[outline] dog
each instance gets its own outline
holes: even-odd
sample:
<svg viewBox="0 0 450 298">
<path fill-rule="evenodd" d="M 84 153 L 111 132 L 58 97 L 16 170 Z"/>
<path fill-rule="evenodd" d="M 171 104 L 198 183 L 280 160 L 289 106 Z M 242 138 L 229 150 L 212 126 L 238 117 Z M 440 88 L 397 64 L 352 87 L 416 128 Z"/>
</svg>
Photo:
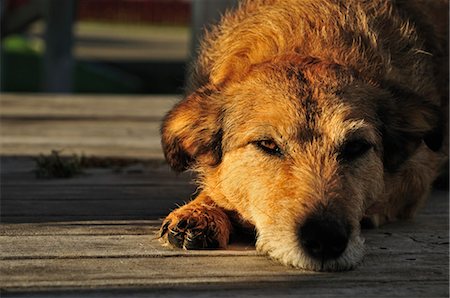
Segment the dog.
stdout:
<svg viewBox="0 0 450 298">
<path fill-rule="evenodd" d="M 364 254 L 364 241 L 361 235 L 361 222 L 375 226 L 391 221 L 412 217 L 424 202 L 434 180 L 448 160 L 448 37 L 448 0 L 425 1 L 353 0 L 251 0 L 242 2 L 234 11 L 227 12 L 219 23 L 208 30 L 201 44 L 186 97 L 172 108 L 165 117 L 161 128 L 162 146 L 167 162 L 176 171 L 193 170 L 199 186 L 195 199 L 173 211 L 163 221 L 160 231 L 160 240 L 165 245 L 186 249 L 226 248 L 232 233 L 241 227 L 255 229 L 257 250 L 286 265 L 313 271 L 333 271 L 350 270 L 360 263 Z"/>
</svg>

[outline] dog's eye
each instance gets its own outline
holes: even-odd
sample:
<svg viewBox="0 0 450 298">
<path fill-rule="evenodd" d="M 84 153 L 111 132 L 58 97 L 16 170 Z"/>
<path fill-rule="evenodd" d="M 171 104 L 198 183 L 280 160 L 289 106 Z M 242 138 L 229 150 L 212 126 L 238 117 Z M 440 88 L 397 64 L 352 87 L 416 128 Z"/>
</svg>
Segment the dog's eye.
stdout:
<svg viewBox="0 0 450 298">
<path fill-rule="evenodd" d="M 364 140 L 352 140 L 347 142 L 346 142 L 342 148 L 339 154 L 341 158 L 345 160 L 350 161 L 362 156 L 367 152 L 374 146 L 368 142 Z"/>
<path fill-rule="evenodd" d="M 255 144 L 259 149 L 268 154 L 272 155 L 281 156 L 282 154 L 282 152 L 278 145 L 273 141 L 269 140 L 263 140 L 259 141 L 256 141 Z"/>
</svg>

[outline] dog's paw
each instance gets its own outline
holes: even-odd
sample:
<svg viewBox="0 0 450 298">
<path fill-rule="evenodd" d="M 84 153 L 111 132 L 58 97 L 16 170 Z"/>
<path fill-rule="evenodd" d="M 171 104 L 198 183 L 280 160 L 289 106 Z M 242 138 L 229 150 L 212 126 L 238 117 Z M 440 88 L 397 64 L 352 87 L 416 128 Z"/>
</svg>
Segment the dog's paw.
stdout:
<svg viewBox="0 0 450 298">
<path fill-rule="evenodd" d="M 232 227 L 229 219 L 223 210 L 216 206 L 198 205 L 191 206 L 189 204 L 175 210 L 165 218 L 160 229 L 160 241 L 165 245 L 181 248 L 188 250 L 203 249 L 224 248 L 227 246 Z"/>
</svg>

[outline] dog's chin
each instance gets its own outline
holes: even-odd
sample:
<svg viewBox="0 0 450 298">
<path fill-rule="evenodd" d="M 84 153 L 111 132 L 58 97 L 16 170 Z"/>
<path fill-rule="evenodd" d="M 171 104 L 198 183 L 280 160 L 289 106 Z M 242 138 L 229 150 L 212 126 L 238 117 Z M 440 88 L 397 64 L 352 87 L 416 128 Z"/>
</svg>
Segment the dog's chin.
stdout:
<svg viewBox="0 0 450 298">
<path fill-rule="evenodd" d="M 263 234 L 259 234 L 256 244 L 256 247 L 259 252 L 266 254 L 271 258 L 285 265 L 310 271 L 345 271 L 354 269 L 362 260 L 364 255 L 364 239 L 359 235 L 351 238 L 344 253 L 339 257 L 335 259 L 323 260 L 319 260 L 311 257 L 300 247 L 296 237 L 282 239 L 279 237 L 268 237 Z M 290 241 L 286 239 L 294 239 Z"/>
</svg>

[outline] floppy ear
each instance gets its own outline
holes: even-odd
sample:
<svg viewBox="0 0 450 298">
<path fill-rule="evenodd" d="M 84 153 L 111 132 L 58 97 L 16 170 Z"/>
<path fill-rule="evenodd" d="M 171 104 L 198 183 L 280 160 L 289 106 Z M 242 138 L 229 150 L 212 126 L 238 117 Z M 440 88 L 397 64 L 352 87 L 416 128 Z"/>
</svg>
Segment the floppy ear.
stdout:
<svg viewBox="0 0 450 298">
<path fill-rule="evenodd" d="M 413 91 L 399 86 L 389 84 L 387 87 L 392 96 L 388 102 L 383 102 L 379 108 L 379 117 L 382 122 L 382 129 L 384 153 L 384 165 L 385 169 L 391 172 L 396 170 L 413 154 L 423 141 L 431 150 L 438 151 L 442 141 L 442 136 L 438 134 L 440 130 L 439 125 L 439 107 L 426 100 Z"/>
<path fill-rule="evenodd" d="M 211 165 L 216 165 L 221 161 L 222 151 L 221 146 L 222 136 L 220 108 L 217 102 L 210 97 L 217 93 L 217 89 L 212 86 L 208 85 L 200 88 L 173 107 L 166 116 L 163 121 L 161 130 L 162 140 L 162 146 L 166 159 L 171 167 L 177 171 L 183 171 L 194 165 L 201 159 L 201 161 Z"/>
</svg>

